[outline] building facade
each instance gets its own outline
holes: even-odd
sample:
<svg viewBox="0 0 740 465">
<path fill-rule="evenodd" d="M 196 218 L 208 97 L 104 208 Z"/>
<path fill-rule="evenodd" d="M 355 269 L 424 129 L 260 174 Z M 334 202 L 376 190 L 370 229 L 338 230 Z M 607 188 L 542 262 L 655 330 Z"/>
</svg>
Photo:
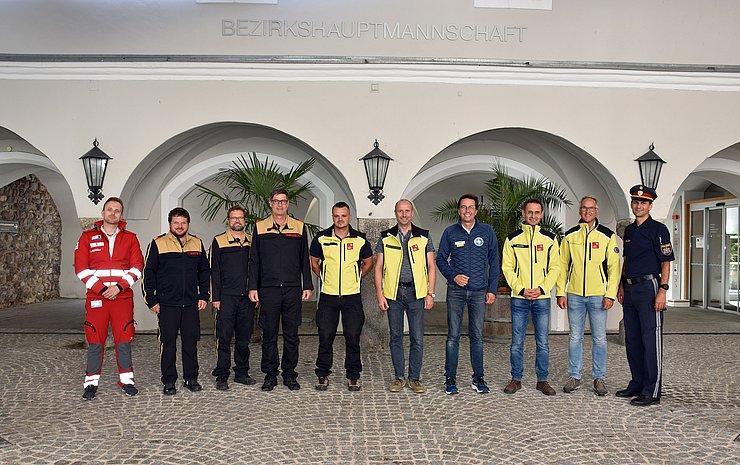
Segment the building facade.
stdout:
<svg viewBox="0 0 740 465">
<path fill-rule="evenodd" d="M 501 163 L 515 176 L 541 175 L 563 186 L 574 203 L 587 194 L 599 198 L 601 222 L 616 230 L 630 220 L 628 189 L 641 181 L 636 160 L 652 144 L 665 161 L 652 216 L 669 224 L 677 253 L 669 295 L 672 305 L 693 305 L 738 312 L 738 195 L 740 191 L 740 42 L 740 3 L 725 0 L 699 5 L 692 1 L 486 0 L 330 1 L 260 0 L 96 1 L 5 1 L 0 19 L 0 188 L 32 174 L 42 182 L 54 200 L 61 220 L 59 293 L 65 297 L 82 297 L 84 290 L 72 271 L 72 253 L 82 220 L 99 216 L 100 206 L 90 202 L 79 157 L 90 149 L 94 138 L 111 158 L 103 192 L 124 198 L 128 223 L 143 243 L 167 229 L 166 212 L 181 204 L 193 213 L 191 231 L 207 239 L 225 226 L 202 220 L 195 183 L 207 183 L 239 155 L 253 152 L 288 168 L 312 156 L 317 163 L 305 179 L 314 183 L 313 197 L 297 206 L 296 214 L 322 226 L 329 225 L 331 204 L 347 200 L 356 216 L 368 220 L 392 218 L 394 200 L 403 197 L 415 200 L 418 222 L 438 238 L 446 225 L 433 222 L 430 212 L 444 200 L 469 191 L 481 193 L 494 163 Z M 372 149 L 375 138 L 392 158 L 381 204 L 371 204 L 361 157 Z M 135 315 L 141 328 L 155 327 L 155 318 L 140 304 Z M 565 225 L 577 222 L 577 206 L 556 213 Z M 567 329 L 566 315 L 553 308 L 552 329 Z M 609 318 L 609 328 L 616 328 L 622 315 L 618 307 Z"/>
</svg>

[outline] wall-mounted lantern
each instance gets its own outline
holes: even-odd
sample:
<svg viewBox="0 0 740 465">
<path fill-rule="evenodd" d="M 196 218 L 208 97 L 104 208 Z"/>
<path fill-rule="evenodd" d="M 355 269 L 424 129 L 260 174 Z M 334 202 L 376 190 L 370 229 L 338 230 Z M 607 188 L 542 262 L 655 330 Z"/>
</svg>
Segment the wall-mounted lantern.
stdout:
<svg viewBox="0 0 740 465">
<path fill-rule="evenodd" d="M 93 148 L 81 157 L 86 177 L 89 193 L 88 197 L 96 206 L 103 198 L 102 189 L 106 172 L 108 161 L 112 159 L 104 152 L 98 148 L 99 142 L 95 139 L 93 143 Z"/>
<path fill-rule="evenodd" d="M 659 157 L 654 151 L 655 146 L 651 143 L 649 147 L 649 151 L 634 161 L 638 162 L 640 171 L 641 183 L 645 186 L 655 189 L 657 189 L 662 167 L 666 162 Z"/>
<path fill-rule="evenodd" d="M 379 144 L 376 138 L 374 145 L 374 149 L 362 158 L 368 182 L 368 186 L 370 190 L 368 197 L 375 205 L 379 204 L 385 197 L 382 193 L 389 165 L 392 158 L 379 149 Z"/>
</svg>

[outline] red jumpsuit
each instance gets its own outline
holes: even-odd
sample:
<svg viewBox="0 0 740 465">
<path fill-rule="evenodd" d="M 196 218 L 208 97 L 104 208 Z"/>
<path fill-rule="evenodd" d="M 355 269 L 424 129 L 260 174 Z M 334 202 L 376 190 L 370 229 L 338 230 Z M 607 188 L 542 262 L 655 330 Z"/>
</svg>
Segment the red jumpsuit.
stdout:
<svg viewBox="0 0 740 465">
<path fill-rule="evenodd" d="M 86 303 L 86 319 L 84 326 L 87 341 L 89 345 L 84 386 L 98 385 L 103 361 L 104 350 L 110 322 L 116 348 L 116 356 L 119 374 L 119 385 L 134 383 L 130 343 L 134 338 L 133 293 L 130 286 L 141 277 L 144 261 L 137 235 L 125 229 L 126 222 L 118 222 L 118 230 L 113 239 L 114 246 L 112 256 L 109 250 L 109 238 L 103 228 L 103 220 L 95 223 L 92 229 L 83 232 L 75 248 L 74 257 L 75 272 L 87 288 Z M 120 291 L 114 300 L 109 300 L 101 295 L 109 286 L 119 286 Z"/>
</svg>

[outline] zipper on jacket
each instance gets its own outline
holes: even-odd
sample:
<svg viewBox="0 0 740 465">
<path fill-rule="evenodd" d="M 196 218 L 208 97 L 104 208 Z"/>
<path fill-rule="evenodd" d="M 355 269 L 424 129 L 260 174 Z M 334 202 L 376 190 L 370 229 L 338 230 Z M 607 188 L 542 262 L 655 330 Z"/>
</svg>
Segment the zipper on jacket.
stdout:
<svg viewBox="0 0 740 465">
<path fill-rule="evenodd" d="M 592 259 L 591 258 L 591 250 L 589 242 L 589 236 L 591 231 L 587 229 L 589 228 L 587 222 L 585 226 L 587 230 L 584 243 L 585 251 L 584 249 L 583 266 L 583 285 L 582 292 L 585 297 L 586 293 L 586 287 L 587 265 L 587 260 L 586 256 L 588 253 L 588 260 Z"/>
<path fill-rule="evenodd" d="M 346 252 L 344 248 L 343 239 L 339 239 L 340 252 L 339 257 L 339 275 L 338 280 L 339 278 L 338 289 L 338 294 L 341 298 L 342 294 L 342 270 L 343 264 L 346 258 Z"/>
<path fill-rule="evenodd" d="M 537 262 L 536 252 L 536 248 L 533 243 L 534 235 L 534 226 L 530 226 L 531 230 L 530 241 L 530 289 L 533 288 L 533 281 L 535 266 L 534 266 Z M 534 264 L 532 262 L 532 257 L 534 254 Z"/>
</svg>

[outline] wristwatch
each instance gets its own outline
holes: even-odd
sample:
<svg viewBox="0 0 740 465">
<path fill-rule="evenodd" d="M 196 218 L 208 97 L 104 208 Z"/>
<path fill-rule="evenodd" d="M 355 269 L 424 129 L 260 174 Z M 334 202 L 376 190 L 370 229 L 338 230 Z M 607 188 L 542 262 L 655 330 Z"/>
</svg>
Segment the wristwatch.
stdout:
<svg viewBox="0 0 740 465">
<path fill-rule="evenodd" d="M 432 293 L 429 293 L 427 294 L 433 298 L 436 298 L 436 295 L 433 291 Z"/>
<path fill-rule="evenodd" d="M 667 284 L 662 284 L 658 287 L 665 290 L 667 290 L 665 291 L 669 290 L 669 285 Z"/>
</svg>

